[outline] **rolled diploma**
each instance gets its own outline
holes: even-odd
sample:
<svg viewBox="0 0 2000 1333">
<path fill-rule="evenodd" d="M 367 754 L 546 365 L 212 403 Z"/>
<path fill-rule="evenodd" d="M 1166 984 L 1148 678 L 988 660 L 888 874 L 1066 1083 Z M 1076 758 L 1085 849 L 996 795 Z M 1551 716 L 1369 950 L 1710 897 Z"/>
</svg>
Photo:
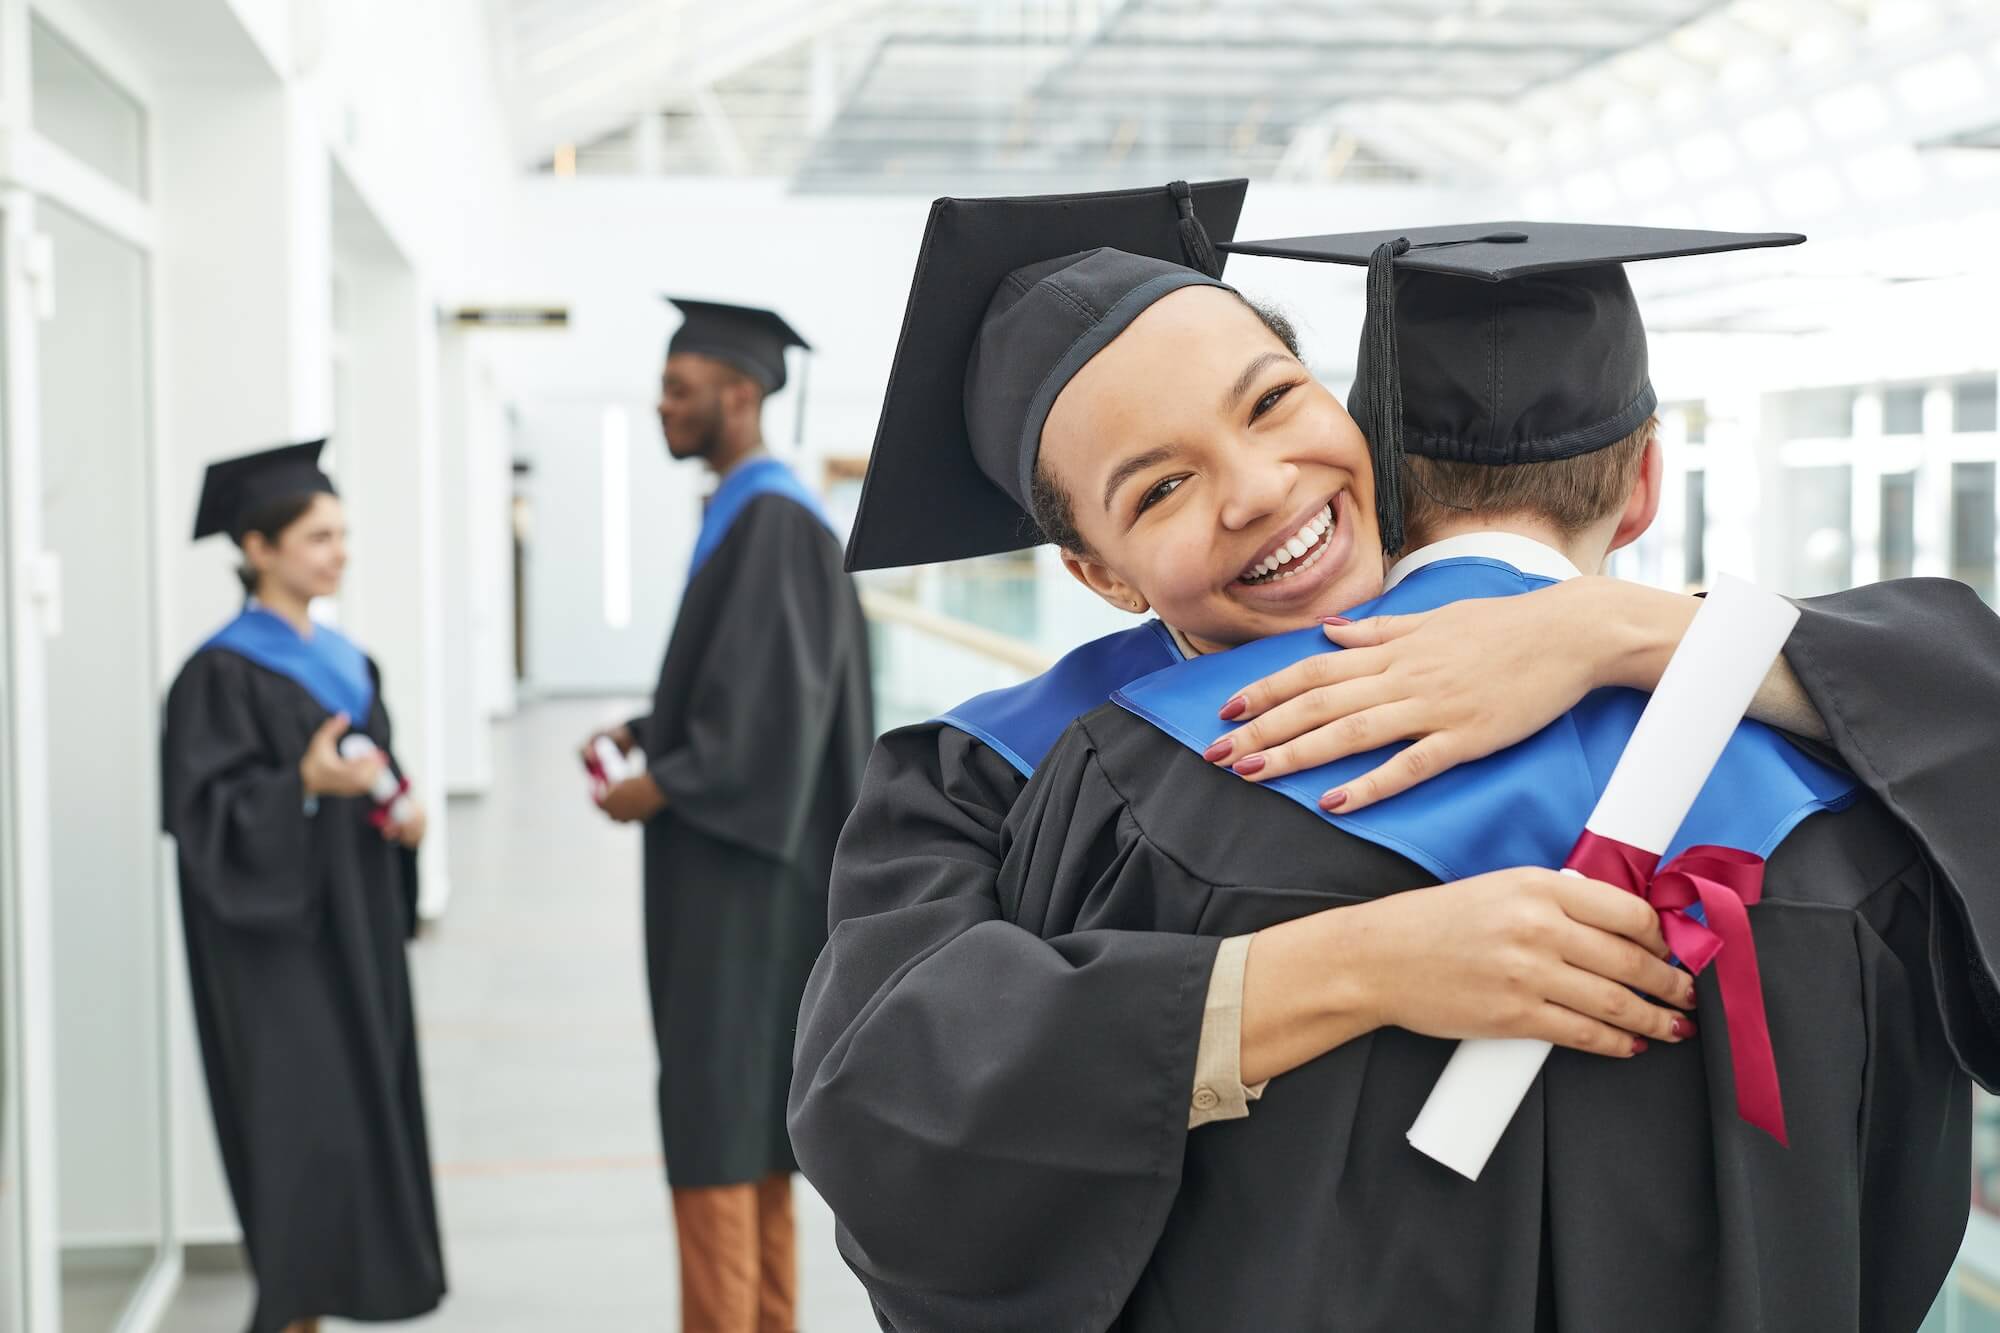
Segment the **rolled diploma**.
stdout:
<svg viewBox="0 0 2000 1333">
<path fill-rule="evenodd" d="M 1586 825 L 1591 832 L 1661 856 L 1669 846 L 1798 618 L 1798 610 L 1783 599 L 1737 578 L 1722 576 L 1710 592 L 1666 668 Z M 1418 1150 L 1469 1179 L 1476 1181 L 1547 1057 L 1551 1044 L 1531 1039 L 1476 1039 L 1461 1041 L 1409 1131 L 1407 1140 Z"/>
<path fill-rule="evenodd" d="M 594 741 L 593 750 L 605 788 L 613 787 L 630 775 L 627 756 L 610 737 L 600 735 Z"/>
<path fill-rule="evenodd" d="M 385 761 L 370 789 L 369 796 L 378 807 L 384 808 L 390 821 L 399 824 L 406 822 L 410 811 L 410 798 L 404 793 L 401 781 Z M 366 736 L 356 733 L 349 733 L 340 742 L 339 751 L 343 758 L 354 761 L 377 753 L 378 747 Z"/>
</svg>

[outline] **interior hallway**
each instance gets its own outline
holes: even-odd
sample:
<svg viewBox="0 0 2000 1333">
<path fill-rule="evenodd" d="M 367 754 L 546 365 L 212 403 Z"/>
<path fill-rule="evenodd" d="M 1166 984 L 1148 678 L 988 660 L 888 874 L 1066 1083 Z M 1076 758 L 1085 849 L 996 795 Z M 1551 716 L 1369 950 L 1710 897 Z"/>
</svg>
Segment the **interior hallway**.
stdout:
<svg viewBox="0 0 2000 1333">
<path fill-rule="evenodd" d="M 428 1331 L 671 1330 L 679 1327 L 675 1254 L 653 1110 L 654 1061 L 644 981 L 637 834 L 609 825 L 590 805 L 573 747 L 592 727 L 630 714 L 615 701 L 589 700 L 531 705 L 495 730 L 495 785 L 482 800 L 455 802 L 451 814 L 453 891 L 449 915 L 413 949 L 427 1095 L 451 1293 L 438 1315 L 408 1326 Z M 847 1333 L 875 1328 L 862 1290 L 834 1250 L 831 1214 L 799 1180 L 802 1327 L 812 1333 Z M 249 1283 L 238 1272 L 192 1271 L 164 1326 L 166 1333 L 235 1333 L 248 1321 Z"/>
</svg>

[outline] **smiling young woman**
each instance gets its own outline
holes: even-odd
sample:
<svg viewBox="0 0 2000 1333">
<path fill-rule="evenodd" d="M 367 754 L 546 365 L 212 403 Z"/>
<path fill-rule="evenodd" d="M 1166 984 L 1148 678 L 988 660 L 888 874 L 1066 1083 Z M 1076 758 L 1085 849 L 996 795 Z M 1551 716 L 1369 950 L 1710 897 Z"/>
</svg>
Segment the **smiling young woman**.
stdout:
<svg viewBox="0 0 2000 1333">
<path fill-rule="evenodd" d="M 337 630 L 310 617 L 311 601 L 340 591 L 349 540 L 342 504 L 317 464 L 321 441 L 216 463 L 207 474 L 195 536 L 228 535 L 241 551 L 245 609 L 189 658 L 170 691 L 163 738 L 165 829 L 175 838 L 194 1008 L 218 1139 L 259 1292 L 251 1333 L 316 1329 L 320 1315 L 376 1320 L 411 1318 L 437 1307 L 445 1289 L 405 946 L 415 919 L 417 849 L 425 833 L 422 807 L 409 800 L 403 819 L 381 822 L 369 794 L 393 745 L 377 665 Z M 345 758 L 339 742 L 351 732 L 373 742 L 370 756 Z"/>
</svg>

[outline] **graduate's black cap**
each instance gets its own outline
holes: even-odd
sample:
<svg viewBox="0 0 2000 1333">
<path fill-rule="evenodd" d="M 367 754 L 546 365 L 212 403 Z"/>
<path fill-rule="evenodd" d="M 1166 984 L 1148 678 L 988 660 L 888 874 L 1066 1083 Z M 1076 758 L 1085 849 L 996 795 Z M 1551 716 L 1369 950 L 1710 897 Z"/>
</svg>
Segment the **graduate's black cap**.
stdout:
<svg viewBox="0 0 2000 1333">
<path fill-rule="evenodd" d="M 664 297 L 683 314 L 683 322 L 669 341 L 668 354 L 693 353 L 722 361 L 752 378 L 769 394 L 781 390 L 787 382 L 785 351 L 794 346 L 810 351 L 812 346 L 777 313 L 767 309 L 670 296 Z"/>
<path fill-rule="evenodd" d="M 1367 266 L 1367 306 L 1349 409 L 1371 440 L 1384 549 L 1395 555 L 1402 545 L 1401 455 L 1498 466 L 1569 458 L 1609 446 L 1637 430 L 1656 409 L 1643 323 L 1623 263 L 1798 244 L 1803 235 L 1513 221 L 1240 242 L 1223 247 L 1235 253 Z"/>
<path fill-rule="evenodd" d="M 847 556 L 850 571 L 936 562 L 1022 549 L 1045 540 L 1029 516 L 1029 487 L 1043 423 L 1057 395 L 1082 366 L 1160 297 L 1189 285 L 1217 285 L 1223 261 L 1210 239 L 1233 236 L 1248 182 L 1237 180 L 1079 194 L 934 201 L 920 253 Z"/>
<path fill-rule="evenodd" d="M 220 532 L 236 538 L 244 521 L 262 505 L 281 498 L 336 492 L 333 484 L 317 464 L 326 441 L 321 439 L 274 448 L 209 464 L 205 474 L 193 535 L 196 541 Z"/>
</svg>

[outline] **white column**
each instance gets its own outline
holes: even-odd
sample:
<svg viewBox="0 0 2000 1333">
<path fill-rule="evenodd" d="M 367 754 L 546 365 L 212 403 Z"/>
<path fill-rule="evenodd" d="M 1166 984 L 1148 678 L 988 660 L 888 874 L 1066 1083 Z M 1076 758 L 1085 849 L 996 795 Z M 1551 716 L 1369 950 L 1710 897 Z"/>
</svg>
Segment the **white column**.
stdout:
<svg viewBox="0 0 2000 1333">
<path fill-rule="evenodd" d="M 430 812 L 430 829 L 422 853 L 423 894 L 418 909 L 428 920 L 442 914 L 448 896 L 444 614 L 440 497 L 442 464 L 437 411 L 437 341 L 434 309 L 409 265 L 376 235 L 357 237 L 341 234 L 339 266 L 348 303 L 347 360 L 352 421 L 339 423 L 339 476 L 351 529 L 350 562 L 342 604 L 343 623 L 379 662 L 394 729 L 394 755 Z"/>
</svg>

